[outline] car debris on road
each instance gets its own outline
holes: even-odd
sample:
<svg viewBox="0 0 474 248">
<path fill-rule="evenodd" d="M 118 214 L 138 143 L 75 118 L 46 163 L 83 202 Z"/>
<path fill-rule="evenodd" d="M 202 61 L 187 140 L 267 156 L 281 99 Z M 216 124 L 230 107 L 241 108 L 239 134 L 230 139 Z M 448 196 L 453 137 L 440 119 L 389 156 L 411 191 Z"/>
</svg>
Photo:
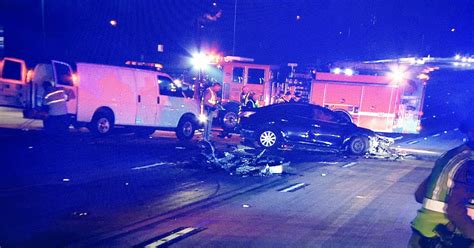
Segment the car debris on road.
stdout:
<svg viewBox="0 0 474 248">
<path fill-rule="evenodd" d="M 266 155 L 267 150 L 265 149 L 259 152 L 252 148 L 240 145 L 232 146 L 230 151 L 223 152 L 221 155 L 217 155 L 215 148 L 210 142 L 203 141 L 201 144 L 202 151 L 197 161 L 202 165 L 210 169 L 219 168 L 226 170 L 232 175 L 234 174 L 243 176 L 247 176 L 251 175 L 256 176 L 268 176 L 274 174 L 283 174 L 290 164 L 290 162 L 285 162 L 283 158 L 278 156 Z"/>
<path fill-rule="evenodd" d="M 404 159 L 406 155 L 396 151 L 390 147 L 395 143 L 395 139 L 393 138 L 388 137 L 379 135 L 374 135 L 376 136 L 370 136 L 369 139 L 369 148 L 365 156 L 366 158 L 381 159 L 386 159 L 395 160 Z"/>
</svg>

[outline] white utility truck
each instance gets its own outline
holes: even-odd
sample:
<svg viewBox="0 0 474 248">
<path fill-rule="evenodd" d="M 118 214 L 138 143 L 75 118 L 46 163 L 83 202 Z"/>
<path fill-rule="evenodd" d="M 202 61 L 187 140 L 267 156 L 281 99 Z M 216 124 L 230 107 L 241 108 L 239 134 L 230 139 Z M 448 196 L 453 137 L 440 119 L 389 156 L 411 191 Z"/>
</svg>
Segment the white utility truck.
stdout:
<svg viewBox="0 0 474 248">
<path fill-rule="evenodd" d="M 198 117 L 200 113 L 199 102 L 191 98 L 187 98 L 180 88 L 175 84 L 170 76 L 162 72 L 123 67 L 85 63 L 76 63 L 74 72 L 69 64 L 59 61 L 51 61 L 51 63 L 38 64 L 34 69 L 30 92 L 28 109 L 34 109 L 40 107 L 44 94 L 42 87 L 44 81 L 55 81 L 56 86 L 73 92 L 76 97 L 68 102 L 68 112 L 75 127 L 85 126 L 95 133 L 101 135 L 108 134 L 116 126 L 123 126 L 132 127 L 135 132 L 142 135 L 150 135 L 156 130 L 166 130 L 175 131 L 178 138 L 182 140 L 190 140 L 200 125 Z M 24 116 L 27 117 L 34 118 L 34 116 Z"/>
</svg>

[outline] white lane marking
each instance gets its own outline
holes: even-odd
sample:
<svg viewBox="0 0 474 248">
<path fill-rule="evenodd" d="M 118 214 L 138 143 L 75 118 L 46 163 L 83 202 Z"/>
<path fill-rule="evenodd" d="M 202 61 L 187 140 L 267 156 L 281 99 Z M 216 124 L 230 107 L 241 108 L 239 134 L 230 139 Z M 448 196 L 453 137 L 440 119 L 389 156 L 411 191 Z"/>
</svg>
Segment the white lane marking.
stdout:
<svg viewBox="0 0 474 248">
<path fill-rule="evenodd" d="M 161 162 L 158 163 L 156 163 L 148 165 L 131 168 L 133 169 L 131 170 L 135 170 L 146 169 L 159 166 L 164 165 L 167 163 Z"/>
<path fill-rule="evenodd" d="M 284 189 L 280 190 L 280 192 L 288 192 L 296 190 L 305 186 L 307 184 L 303 183 L 299 183 L 297 184 Z"/>
<path fill-rule="evenodd" d="M 164 245 L 169 242 L 179 237 L 189 233 L 197 229 L 196 228 L 190 227 L 189 227 L 175 233 L 169 235 L 163 238 L 145 246 L 145 248 L 155 248 Z"/>
<path fill-rule="evenodd" d="M 419 149 L 400 148 L 396 148 L 396 150 L 400 151 L 416 153 L 426 154 L 441 155 L 441 153 L 432 151 L 425 150 Z"/>
<path fill-rule="evenodd" d="M 416 140 L 414 141 L 412 141 L 408 143 L 410 145 L 415 144 L 420 142 Z"/>
<path fill-rule="evenodd" d="M 356 165 L 358 163 L 356 162 L 352 162 L 347 164 L 341 167 L 345 168 L 348 168 Z"/>
<path fill-rule="evenodd" d="M 438 133 L 434 135 L 431 136 L 433 137 L 437 137 L 441 135 L 442 134 Z"/>
<path fill-rule="evenodd" d="M 319 164 L 323 164 L 334 165 L 339 164 L 339 162 L 326 162 L 322 161 L 324 162 L 319 162 Z"/>
</svg>

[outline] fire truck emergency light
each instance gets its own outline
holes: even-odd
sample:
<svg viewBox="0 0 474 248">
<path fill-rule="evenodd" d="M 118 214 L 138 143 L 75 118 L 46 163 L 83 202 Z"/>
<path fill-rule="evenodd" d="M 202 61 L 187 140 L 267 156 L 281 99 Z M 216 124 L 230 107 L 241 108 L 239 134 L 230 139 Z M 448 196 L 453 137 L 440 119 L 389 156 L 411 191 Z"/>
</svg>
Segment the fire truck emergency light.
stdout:
<svg viewBox="0 0 474 248">
<path fill-rule="evenodd" d="M 354 73 L 355 72 L 351 69 L 349 68 L 345 68 L 347 69 L 344 69 L 344 74 L 348 76 L 352 76 Z"/>
</svg>

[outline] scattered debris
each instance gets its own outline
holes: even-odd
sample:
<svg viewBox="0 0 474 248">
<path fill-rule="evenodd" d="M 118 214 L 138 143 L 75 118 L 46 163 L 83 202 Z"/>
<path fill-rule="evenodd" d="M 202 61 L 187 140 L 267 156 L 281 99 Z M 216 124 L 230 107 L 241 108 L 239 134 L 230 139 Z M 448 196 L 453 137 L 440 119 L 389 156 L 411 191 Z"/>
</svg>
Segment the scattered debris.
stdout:
<svg viewBox="0 0 474 248">
<path fill-rule="evenodd" d="M 387 159 L 395 160 L 399 159 L 403 159 L 406 155 L 395 151 L 395 150 L 390 147 L 395 143 L 395 139 L 393 138 L 377 135 L 373 137 L 369 137 L 369 144 L 370 148 L 365 156 L 366 158 Z"/>
<path fill-rule="evenodd" d="M 245 208 L 249 208 L 251 206 L 247 204 L 243 204 L 242 207 Z"/>
<path fill-rule="evenodd" d="M 69 178 L 65 178 L 61 181 L 66 182 L 70 182 L 70 179 Z"/>
<path fill-rule="evenodd" d="M 326 173 L 322 173 L 322 174 L 320 175 L 324 177 L 328 175 Z"/>
<path fill-rule="evenodd" d="M 187 148 L 183 147 L 178 146 L 178 147 L 175 148 L 178 150 L 184 150 Z"/>
<path fill-rule="evenodd" d="M 247 176 L 251 175 L 256 176 L 268 176 L 274 174 L 282 174 L 290 164 L 290 162 L 285 162 L 283 158 L 278 156 L 266 155 L 267 150 L 263 150 L 259 152 L 252 148 L 241 145 L 233 146 L 229 146 L 231 151 L 221 153 L 223 154 L 218 155 L 214 147 L 211 143 L 203 141 L 201 144 L 202 151 L 198 160 L 200 164 L 210 169 L 219 168 L 226 170 L 232 175 L 236 174 L 243 176 Z"/>
<path fill-rule="evenodd" d="M 28 149 L 33 149 L 34 147 L 33 146 L 29 146 Z"/>
<path fill-rule="evenodd" d="M 127 182 L 126 181 L 125 186 L 128 186 L 130 184 Z"/>
</svg>

